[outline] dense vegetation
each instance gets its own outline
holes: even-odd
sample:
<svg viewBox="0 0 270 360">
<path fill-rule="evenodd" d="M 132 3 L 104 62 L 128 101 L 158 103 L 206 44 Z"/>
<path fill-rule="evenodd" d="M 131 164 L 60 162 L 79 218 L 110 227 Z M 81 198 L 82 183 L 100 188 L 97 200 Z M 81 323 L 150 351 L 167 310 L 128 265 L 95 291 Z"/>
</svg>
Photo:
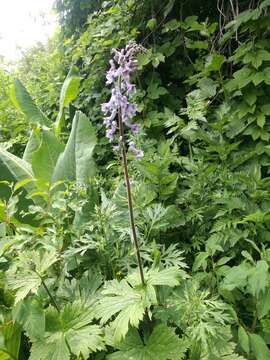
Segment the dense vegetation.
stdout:
<svg viewBox="0 0 270 360">
<path fill-rule="evenodd" d="M 270 1 L 180 0 L 112 0 L 108 1 L 56 0 L 55 7 L 59 13 L 61 28 L 48 43 L 29 50 L 12 70 L 2 63 L 0 67 L 1 90 L 0 113 L 0 360 L 100 360 L 104 359 L 119 360 L 270 360 L 270 328 L 270 180 L 269 176 L 270 156 L 270 38 Z M 139 161 L 129 150 L 127 155 L 139 252 L 143 263 L 144 282 L 140 277 L 135 248 L 131 242 L 128 201 L 121 157 L 106 137 L 101 104 L 109 100 L 110 90 L 105 84 L 113 48 L 124 48 L 132 39 L 147 49 L 137 54 L 138 68 L 133 77 L 137 90 L 132 99 L 138 106 L 136 120 L 142 131 L 131 137 L 145 154 Z"/>
</svg>

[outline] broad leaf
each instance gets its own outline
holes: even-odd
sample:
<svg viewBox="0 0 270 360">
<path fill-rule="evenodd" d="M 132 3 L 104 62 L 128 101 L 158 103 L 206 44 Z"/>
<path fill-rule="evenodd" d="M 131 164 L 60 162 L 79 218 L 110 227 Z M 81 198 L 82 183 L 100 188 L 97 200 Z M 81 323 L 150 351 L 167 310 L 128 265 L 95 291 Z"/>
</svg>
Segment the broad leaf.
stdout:
<svg viewBox="0 0 270 360">
<path fill-rule="evenodd" d="M 11 99 L 13 103 L 19 111 L 20 111 L 25 115 L 29 122 L 36 124 L 38 124 L 44 126 L 50 126 L 50 122 L 49 120 L 36 105 L 24 86 L 23 85 L 20 81 L 21 80 L 16 79 L 11 89 L 10 96 L 11 94 Z"/>
<path fill-rule="evenodd" d="M 20 302 L 14 307 L 13 312 L 13 318 L 17 323 L 21 325 L 26 332 L 30 338 L 38 338 L 43 336 L 45 332 L 45 314 L 41 304 L 34 298 L 29 298 Z"/>
<path fill-rule="evenodd" d="M 270 359 L 270 351 L 267 346 L 265 342 L 262 337 L 256 334 L 250 334 L 250 338 L 251 346 L 253 352 L 256 358 L 256 360 L 266 360 Z"/>
<path fill-rule="evenodd" d="M 58 115 L 56 120 L 55 127 L 56 134 L 58 135 L 60 134 L 65 121 L 64 108 L 68 106 L 77 96 L 79 91 L 79 87 L 81 79 L 78 75 L 77 71 L 76 71 L 75 67 L 72 67 L 69 72 L 64 82 L 61 90 L 60 99 L 60 107 Z"/>
<path fill-rule="evenodd" d="M 249 343 L 249 338 L 247 333 L 243 327 L 241 326 L 239 326 L 238 331 L 238 339 L 239 343 L 243 350 L 247 353 L 249 353 L 250 346 Z"/>
<path fill-rule="evenodd" d="M 0 148 L 0 181 L 7 181 L 15 183 L 19 182 L 23 180 L 28 179 L 34 180 L 34 176 L 31 167 L 29 163 L 12 154 L 1 147 Z M 34 187 L 33 181 L 26 183 L 24 187 L 27 191 L 31 191 Z"/>
<path fill-rule="evenodd" d="M 42 138 L 41 143 L 39 147 L 32 155 L 32 166 L 35 176 L 42 184 L 46 184 L 48 185 L 51 181 L 54 169 L 57 162 L 59 156 L 64 149 L 64 146 L 62 145 L 51 131 L 43 130 L 42 133 Z"/>
<path fill-rule="evenodd" d="M 94 128 L 90 123 L 87 117 L 81 112 L 77 111 L 74 117 L 71 132 L 64 151 L 59 157 L 53 175 L 53 182 L 64 180 L 71 181 L 76 181 L 79 183 L 87 183 L 90 178 L 95 175 L 95 164 L 93 158 L 93 152 L 97 141 Z"/>
<path fill-rule="evenodd" d="M 257 297 L 259 297 L 260 293 L 264 292 L 269 281 L 268 268 L 269 268 L 267 262 L 263 260 L 257 262 L 256 267 L 251 269 L 250 272 L 248 279 L 248 288 L 251 294 Z"/>
<path fill-rule="evenodd" d="M 31 134 L 26 146 L 23 156 L 23 160 L 26 161 L 31 164 L 32 162 L 32 158 L 33 152 L 35 152 L 38 148 L 40 145 L 40 139 L 38 131 L 40 129 L 35 129 L 37 130 L 32 130 Z"/>
</svg>

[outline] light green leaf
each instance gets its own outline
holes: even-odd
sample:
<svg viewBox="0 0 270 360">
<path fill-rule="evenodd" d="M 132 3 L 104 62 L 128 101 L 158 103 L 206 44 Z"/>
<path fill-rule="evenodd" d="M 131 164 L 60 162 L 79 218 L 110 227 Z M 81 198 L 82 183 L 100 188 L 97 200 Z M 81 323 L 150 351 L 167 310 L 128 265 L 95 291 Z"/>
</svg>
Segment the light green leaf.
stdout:
<svg viewBox="0 0 270 360">
<path fill-rule="evenodd" d="M 32 153 L 32 166 L 35 176 L 42 184 L 46 184 L 48 185 L 51 181 L 55 166 L 57 162 L 59 156 L 64 150 L 64 145 L 61 144 L 52 132 L 47 130 L 43 130 L 41 134 L 41 143 L 39 147 L 36 151 Z"/>
<path fill-rule="evenodd" d="M 50 122 L 49 120 L 36 105 L 24 86 L 20 81 L 21 80 L 16 79 L 12 85 L 10 93 L 11 99 L 16 108 L 20 111 L 25 115 L 29 122 L 40 125 L 44 126 L 50 126 Z"/>
<path fill-rule="evenodd" d="M 99 326 L 95 325 L 88 325 L 81 329 L 73 329 L 69 330 L 66 334 L 66 339 L 70 347 L 72 353 L 79 357 L 80 353 L 83 355 L 84 359 L 88 359 L 90 353 L 95 352 L 104 348 L 102 337 L 102 331 Z"/>
<path fill-rule="evenodd" d="M 248 335 L 245 330 L 242 326 L 239 326 L 238 331 L 238 340 L 241 347 L 248 355 L 250 347 L 249 344 L 249 339 Z"/>
<path fill-rule="evenodd" d="M 30 293 L 36 294 L 41 284 L 41 280 L 39 276 L 36 274 L 32 272 L 28 271 L 23 271 L 25 272 L 20 272 L 16 274 L 9 274 L 7 277 L 8 284 L 9 288 L 16 291 L 15 301 L 15 305 L 20 301 L 22 300 Z"/>
<path fill-rule="evenodd" d="M 85 359 L 89 358 L 89 353 L 104 349 L 104 342 L 101 328 L 97 325 L 90 324 L 93 318 L 93 312 L 91 308 L 83 304 L 79 301 L 74 302 L 66 305 L 59 313 L 55 308 L 49 307 L 46 311 L 46 331 L 43 337 L 32 339 L 33 345 L 31 351 L 31 356 L 29 360 L 63 360 L 70 359 L 72 353 L 78 357 L 82 354 Z"/>
<path fill-rule="evenodd" d="M 195 271 L 196 271 L 201 267 L 205 270 L 207 266 L 207 259 L 209 256 L 210 255 L 206 252 L 200 252 L 196 257 L 194 262 L 192 270 Z"/>
<path fill-rule="evenodd" d="M 265 118 L 265 114 L 263 113 L 259 113 L 257 116 L 257 121 L 258 127 L 259 125 L 262 129 L 264 127 L 266 119 Z"/>
<path fill-rule="evenodd" d="M 35 129 L 37 130 L 32 130 L 31 134 L 26 146 L 23 156 L 23 160 L 31 164 L 32 162 L 32 156 L 33 152 L 37 150 L 40 145 L 40 142 L 39 129 Z"/>
<path fill-rule="evenodd" d="M 87 183 L 90 178 L 95 175 L 95 164 L 93 158 L 93 153 L 97 140 L 94 128 L 93 127 L 86 116 L 78 110 L 74 117 L 71 132 L 64 151 L 59 157 L 54 170 L 52 181 L 54 183 L 61 180 L 72 181 L 76 181 L 79 183 Z"/>
<path fill-rule="evenodd" d="M 155 327 L 148 340 L 143 343 L 138 333 L 135 329 L 131 329 L 126 338 L 122 343 L 118 345 L 119 351 L 118 351 L 106 357 L 109 360 L 158 360 L 179 360 L 184 359 L 184 356 L 187 349 L 187 344 L 175 334 L 174 330 L 161 323 Z"/>
<path fill-rule="evenodd" d="M 151 30 L 155 28 L 157 24 L 157 20 L 154 18 L 151 19 L 147 22 L 146 27 L 150 29 Z"/>
<path fill-rule="evenodd" d="M 58 115 L 56 120 L 55 127 L 56 134 L 59 135 L 61 132 L 65 119 L 64 112 L 64 108 L 68 106 L 73 100 L 75 100 L 78 95 L 81 78 L 78 75 L 78 73 L 75 67 L 73 66 L 70 70 L 64 82 L 61 90 L 60 99 L 60 107 Z"/>
<path fill-rule="evenodd" d="M 30 179 L 34 181 L 34 176 L 31 167 L 31 165 L 27 162 L 12 154 L 1 147 L 0 148 L 0 181 L 7 181 L 17 183 L 26 179 Z M 34 187 L 33 182 L 28 182 L 23 186 L 27 191 L 31 191 Z"/>
<path fill-rule="evenodd" d="M 17 324 L 13 324 L 12 320 L 7 320 L 1 324 L 0 325 L 0 360 L 17 360 L 19 356 L 20 347 L 21 341 L 21 330 Z"/>
<path fill-rule="evenodd" d="M 115 320 L 111 324 L 114 334 L 114 340 L 116 343 L 121 341 L 127 333 L 130 325 L 135 327 L 139 327 L 139 322 L 143 319 L 146 308 L 150 306 L 151 304 L 146 297 L 146 291 L 142 288 L 132 288 L 128 282 L 124 279 L 119 282 L 115 280 L 110 281 L 105 284 L 105 288 L 102 292 L 102 296 L 96 308 L 97 317 L 100 318 L 102 323 L 106 323 L 111 317 L 116 316 Z"/>
<path fill-rule="evenodd" d="M 164 270 L 153 269 L 149 270 L 145 275 L 146 282 L 148 285 L 161 286 L 165 286 L 174 287 L 178 285 L 179 285 L 181 279 L 186 278 L 187 278 L 187 274 L 182 270 L 181 270 L 176 267 L 169 267 L 171 268 L 163 269 Z"/>
<path fill-rule="evenodd" d="M 263 293 L 269 281 L 268 271 L 269 267 L 266 261 L 262 260 L 261 260 L 257 262 L 256 267 L 251 269 L 248 278 L 248 284 L 249 290 L 253 296 L 259 297 L 260 293 Z"/>
<path fill-rule="evenodd" d="M 35 299 L 31 297 L 27 299 L 18 303 L 13 309 L 13 318 L 17 323 L 21 325 L 26 332 L 30 338 L 39 338 L 44 336 L 45 330 L 45 315 L 41 303 Z"/>
<path fill-rule="evenodd" d="M 270 289 L 267 289 L 260 298 L 257 304 L 258 318 L 261 319 L 269 313 L 270 309 Z"/>
<path fill-rule="evenodd" d="M 222 283 L 222 288 L 223 288 L 230 291 L 237 287 L 239 288 L 243 288 L 245 287 L 247 283 L 247 279 L 250 272 L 250 265 L 246 263 L 243 263 L 238 266 L 235 266 L 231 268 L 230 269 L 226 274 L 226 275 Z"/>
<path fill-rule="evenodd" d="M 31 354 L 28 360 L 70 360 L 70 353 L 68 348 L 66 342 L 64 335 L 60 333 L 55 333 L 53 336 L 45 338 L 43 341 L 33 342 L 31 350 Z"/>
<path fill-rule="evenodd" d="M 261 336 L 256 334 L 251 334 L 249 335 L 250 337 L 251 347 L 254 354 L 256 358 L 256 360 L 269 360 L 270 358 L 270 351 L 267 346 L 265 342 Z"/>
</svg>

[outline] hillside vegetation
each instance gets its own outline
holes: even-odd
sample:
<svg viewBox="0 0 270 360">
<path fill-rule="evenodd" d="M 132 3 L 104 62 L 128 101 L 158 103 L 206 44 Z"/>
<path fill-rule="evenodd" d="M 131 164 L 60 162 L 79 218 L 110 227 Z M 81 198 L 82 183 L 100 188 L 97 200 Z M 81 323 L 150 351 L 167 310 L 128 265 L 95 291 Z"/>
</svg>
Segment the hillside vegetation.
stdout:
<svg viewBox="0 0 270 360">
<path fill-rule="evenodd" d="M 91 0 L 56 0 L 55 8 L 59 15 L 60 27 L 46 46 L 39 45 L 26 51 L 14 68 L 0 62 L 0 360 L 270 360 L 270 176 L 270 1 L 222 0 Z M 104 116 L 111 112 L 116 116 L 104 121 Z"/>
</svg>

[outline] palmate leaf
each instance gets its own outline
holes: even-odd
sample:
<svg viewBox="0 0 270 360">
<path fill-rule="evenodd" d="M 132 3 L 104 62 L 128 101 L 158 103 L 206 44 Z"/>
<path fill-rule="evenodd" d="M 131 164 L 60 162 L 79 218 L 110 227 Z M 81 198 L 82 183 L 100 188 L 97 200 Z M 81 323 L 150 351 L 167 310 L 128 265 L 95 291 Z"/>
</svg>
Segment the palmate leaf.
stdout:
<svg viewBox="0 0 270 360">
<path fill-rule="evenodd" d="M 93 158 L 93 153 L 97 140 L 95 131 L 88 118 L 81 112 L 77 111 L 74 117 L 71 132 L 64 151 L 59 157 L 55 167 L 52 179 L 53 183 L 63 180 L 72 181 L 76 181 L 79 183 L 87 183 L 90 177 L 94 176 L 96 170 Z"/>
<path fill-rule="evenodd" d="M 114 331 L 114 341 L 118 342 L 128 333 L 129 324 L 135 327 L 138 327 L 140 322 L 143 318 L 146 308 L 150 307 L 151 303 L 146 297 L 145 290 L 141 288 L 137 289 L 132 288 L 128 282 L 124 279 L 119 282 L 116 279 L 106 283 L 104 290 L 102 292 L 102 296 L 96 309 L 97 318 L 101 318 L 101 323 L 106 323 L 112 316 L 118 314 L 111 325 Z"/>
<path fill-rule="evenodd" d="M 31 340 L 33 344 L 31 350 L 31 355 L 29 360 L 65 360 L 70 359 L 71 353 L 78 357 L 82 355 L 84 359 L 88 358 L 90 353 L 104 348 L 104 341 L 101 328 L 97 325 L 92 325 L 91 322 L 93 318 L 93 312 L 91 308 L 84 305 L 79 301 L 76 301 L 71 304 L 67 304 L 59 314 L 55 308 L 49 307 L 46 311 L 46 331 L 44 337 L 32 338 Z"/>
<path fill-rule="evenodd" d="M 15 291 L 16 291 L 15 300 L 15 304 L 24 299 L 30 292 L 36 294 L 41 284 L 41 280 L 39 276 L 36 274 L 30 271 L 23 271 L 25 272 L 20 272 L 16 274 L 9 274 L 7 278 L 9 288 Z"/>
<path fill-rule="evenodd" d="M 107 356 L 107 360 L 158 360 L 179 360 L 183 359 L 188 346 L 187 347 L 187 342 L 179 338 L 172 329 L 163 324 L 160 325 L 156 326 L 148 339 L 144 344 L 137 330 L 131 329 L 123 342 L 117 346 L 119 351 Z"/>
<path fill-rule="evenodd" d="M 66 343 L 64 335 L 60 333 L 57 333 L 52 336 L 48 336 L 41 341 L 33 342 L 31 350 L 31 354 L 29 360 L 70 360 L 70 353 Z"/>
<path fill-rule="evenodd" d="M 15 300 L 15 304 L 22 300 L 30 293 L 36 294 L 38 290 L 41 285 L 41 276 L 43 276 L 49 268 L 49 267 L 55 263 L 58 259 L 54 251 L 48 252 L 25 251 L 19 255 L 18 262 L 16 263 L 17 267 L 11 268 L 7 274 L 7 280 L 9 288 L 16 291 Z"/>
<path fill-rule="evenodd" d="M 22 327 L 30 338 L 38 338 L 44 336 L 45 330 L 45 314 L 41 303 L 37 299 L 30 297 L 20 302 L 13 308 L 13 320 L 18 324 L 22 326 Z"/>
<path fill-rule="evenodd" d="M 176 268 L 170 268 L 159 271 L 156 269 L 145 271 L 145 286 L 141 285 L 140 277 L 137 272 L 120 281 L 115 280 L 107 282 L 103 291 L 102 292 L 102 296 L 96 308 L 96 313 L 98 318 L 101 318 L 101 322 L 105 323 L 114 316 L 116 317 L 111 324 L 111 326 L 114 332 L 114 342 L 120 342 L 122 338 L 124 338 L 128 331 L 129 325 L 138 328 L 139 323 L 143 318 L 147 308 L 149 311 L 151 305 L 157 304 L 156 290 L 154 286 L 168 286 L 173 287 L 178 285 L 182 276 L 185 272 Z"/>
</svg>

